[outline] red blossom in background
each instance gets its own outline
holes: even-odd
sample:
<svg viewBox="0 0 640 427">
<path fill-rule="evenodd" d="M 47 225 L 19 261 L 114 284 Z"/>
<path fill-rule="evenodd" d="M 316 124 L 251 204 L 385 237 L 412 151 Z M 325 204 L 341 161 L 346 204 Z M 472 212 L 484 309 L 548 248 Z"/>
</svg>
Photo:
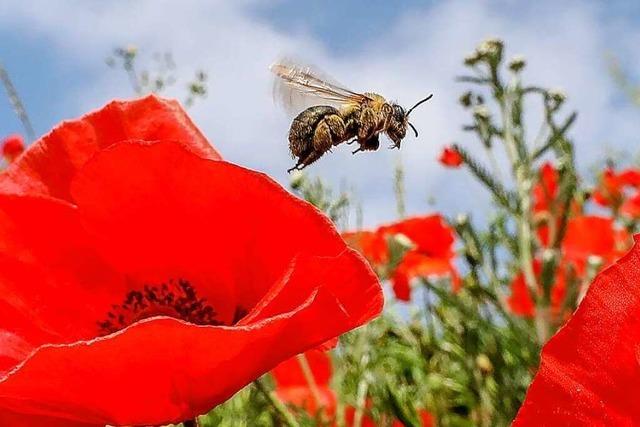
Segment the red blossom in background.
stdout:
<svg viewBox="0 0 640 427">
<path fill-rule="evenodd" d="M 562 316 L 561 310 L 567 292 L 568 278 L 583 279 L 587 272 L 587 264 L 592 256 L 600 258 L 604 267 L 624 254 L 630 243 L 630 235 L 622 228 L 617 227 L 613 218 L 582 214 L 580 206 L 573 200 L 570 218 L 567 222 L 564 236 L 560 246 L 560 260 L 551 289 L 550 304 L 553 316 Z M 555 166 L 547 162 L 540 168 L 538 180 L 532 190 L 533 211 L 538 221 L 536 232 L 543 247 L 550 247 L 560 226 L 560 217 L 565 214 L 558 205 L 559 189 L 559 174 Z M 531 318 L 535 312 L 535 305 L 522 273 L 518 273 L 511 282 L 511 295 L 506 299 L 510 309 L 515 314 Z M 638 176 L 631 169 L 616 176 L 609 170 L 603 174 L 603 179 L 610 188 L 609 194 L 619 190 L 619 186 L 637 182 Z M 534 261 L 534 271 L 539 284 L 542 266 L 541 261 Z"/>
<path fill-rule="evenodd" d="M 343 233 L 342 236 L 349 245 L 357 249 L 365 256 L 372 266 L 377 266 L 385 264 L 389 261 L 389 257 L 386 239 L 385 236 L 377 231 L 361 230 L 362 231 L 348 232 Z"/>
<path fill-rule="evenodd" d="M 312 375 L 314 383 L 312 385 L 305 376 L 299 360 L 295 357 L 281 363 L 272 372 L 276 385 L 276 396 L 284 402 L 304 409 L 310 416 L 315 417 L 319 415 L 328 417 L 329 420 L 335 420 L 337 400 L 335 394 L 329 385 L 332 374 L 332 366 L 331 359 L 327 353 L 315 349 L 304 354 Z M 418 411 L 422 427 L 431 427 L 434 423 L 432 415 L 425 409 Z M 347 426 L 354 426 L 356 408 L 348 405 L 345 409 L 345 421 Z M 376 427 L 375 423 L 365 409 L 360 426 Z M 399 420 L 393 420 L 392 427 L 401 427 L 404 425 Z M 334 421 L 331 426 L 338 425 Z M 320 410 L 325 412 L 321 414 Z"/>
<path fill-rule="evenodd" d="M 618 262 L 598 275 L 576 312 L 565 326 L 546 344 L 542 353 L 541 364 L 513 426 L 632 426 L 640 423 L 640 409 L 636 392 L 640 379 L 639 349 L 640 345 L 640 247 L 636 237 L 636 243 L 632 250 Z"/>
<path fill-rule="evenodd" d="M 593 200 L 599 205 L 613 208 L 615 210 L 619 209 L 622 214 L 632 218 L 637 218 L 640 213 L 636 207 L 636 202 L 632 201 L 630 205 L 627 203 L 631 200 L 637 200 L 640 196 L 640 171 L 633 168 L 626 169 L 618 173 L 613 168 L 606 168 L 601 175 L 598 185 L 593 194 Z M 631 195 L 627 192 L 632 191 Z"/>
<path fill-rule="evenodd" d="M 14 134 L 5 138 L 0 144 L 3 157 L 9 162 L 14 161 L 25 149 L 23 138 L 19 134 Z"/>
<path fill-rule="evenodd" d="M 510 286 L 511 290 L 511 294 L 507 300 L 508 305 L 512 313 L 521 316 L 530 318 L 534 317 L 536 307 L 528 287 L 525 280 L 524 274 L 520 271 L 514 278 Z M 551 288 L 550 303 L 551 311 L 554 316 L 560 316 L 566 293 L 566 280 L 564 271 L 558 268 Z M 542 264 L 537 260 L 533 263 L 534 271 L 538 284 L 540 284 L 542 269 Z M 542 290 L 540 286 L 537 293 L 541 294 Z"/>
<path fill-rule="evenodd" d="M 408 218 L 398 222 L 382 226 L 372 231 L 347 232 L 343 234 L 346 241 L 365 256 L 370 261 L 374 267 L 383 267 L 390 261 L 391 257 L 388 241 L 398 235 L 402 235 L 409 239 L 413 246 L 404 254 L 399 262 L 388 272 L 396 297 L 404 301 L 409 301 L 411 292 L 410 281 L 417 277 L 442 276 L 450 276 L 455 290 L 459 288 L 460 282 L 459 277 L 453 263 L 455 256 L 454 246 L 455 238 L 454 232 L 439 214 Z"/>
<path fill-rule="evenodd" d="M 324 415 L 332 418 L 335 414 L 337 402 L 335 392 L 328 386 L 332 375 L 332 363 L 328 354 L 319 350 L 311 350 L 302 355 L 306 360 L 312 376 L 312 382 L 306 377 L 297 356 L 280 363 L 272 372 L 276 385 L 276 394 L 279 399 L 286 403 L 302 408 L 312 417 L 318 416 L 320 411 L 324 411 Z"/>
<path fill-rule="evenodd" d="M 66 122 L 35 143 L 0 176 L 0 381 L 0 425 L 154 425 L 179 422 L 202 414 L 287 358 L 320 345 L 380 314 L 383 300 L 379 282 L 360 255 L 348 249 L 327 218 L 305 202 L 295 198 L 264 175 L 218 160 L 219 156 L 176 103 L 152 96 L 132 102 L 115 102 L 80 119 Z"/>
<path fill-rule="evenodd" d="M 562 251 L 564 261 L 573 265 L 579 275 L 584 275 L 589 256 L 597 256 L 601 258 L 604 266 L 608 265 L 624 254 L 630 245 L 630 236 L 625 230 L 616 227 L 613 219 L 599 216 L 579 216 L 569 220 L 565 236 L 562 242 Z"/>
<path fill-rule="evenodd" d="M 440 154 L 438 159 L 440 163 L 447 167 L 456 168 L 460 166 L 463 162 L 462 156 L 460 154 L 454 147 L 450 146 L 445 146 L 442 150 Z"/>
<path fill-rule="evenodd" d="M 562 242 L 560 254 L 561 261 L 556 270 L 554 283 L 551 288 L 551 308 L 554 315 L 561 315 L 560 310 L 564 303 L 567 287 L 567 276 L 571 271 L 571 276 L 581 279 L 585 277 L 588 262 L 590 257 L 594 256 L 600 259 L 603 267 L 608 265 L 620 257 L 628 250 L 631 238 L 625 229 L 617 228 L 612 218 L 596 216 L 575 216 L 568 221 L 565 236 Z M 511 294 L 507 301 L 511 311 L 515 314 L 527 317 L 532 317 L 536 309 L 522 273 L 518 273 L 514 278 L 511 284 Z M 546 226 L 538 229 L 543 244 L 548 246 L 548 235 Z M 542 263 L 536 260 L 534 264 L 534 271 L 539 283 L 542 269 Z"/>
<path fill-rule="evenodd" d="M 640 191 L 635 194 L 625 199 L 625 200 L 620 208 L 620 213 L 628 218 L 635 219 L 640 219 Z"/>
<path fill-rule="evenodd" d="M 547 162 L 540 168 L 539 175 L 539 179 L 532 189 L 533 205 L 533 211 L 537 213 L 540 212 L 547 212 L 551 211 L 558 195 L 558 188 L 559 174 L 553 165 Z"/>
<path fill-rule="evenodd" d="M 537 221 L 544 225 L 548 225 L 548 223 L 552 218 L 557 222 L 565 214 L 559 200 L 560 192 L 559 182 L 560 180 L 560 175 L 555 165 L 549 162 L 545 162 L 538 171 L 538 179 L 532 190 L 532 209 Z M 578 215 L 583 211 L 581 206 L 575 199 L 571 201 L 570 215 Z"/>
<path fill-rule="evenodd" d="M 424 216 L 409 218 L 390 225 L 380 227 L 379 233 L 386 236 L 401 234 L 407 237 L 415 246 L 407 252 L 390 276 L 396 297 L 401 300 L 409 301 L 411 292 L 410 281 L 416 277 L 443 276 L 450 275 L 455 292 L 459 288 L 460 281 L 453 263 L 455 252 L 453 248 L 455 240 L 454 232 L 439 214 Z"/>
</svg>

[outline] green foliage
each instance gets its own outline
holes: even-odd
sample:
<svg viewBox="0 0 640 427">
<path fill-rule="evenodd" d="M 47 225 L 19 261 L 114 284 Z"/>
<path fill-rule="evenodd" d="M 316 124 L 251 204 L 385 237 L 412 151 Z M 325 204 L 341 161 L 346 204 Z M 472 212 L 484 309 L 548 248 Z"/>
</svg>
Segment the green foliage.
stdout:
<svg viewBox="0 0 640 427">
<path fill-rule="evenodd" d="M 129 46 L 115 48 L 112 53 L 106 60 L 107 65 L 112 68 L 122 69 L 127 74 L 132 89 L 136 95 L 144 95 L 150 93 L 160 94 L 177 82 L 175 61 L 171 52 L 153 53 L 150 65 L 140 67 L 140 53 L 135 46 Z M 207 85 L 208 76 L 206 72 L 198 69 L 192 79 L 185 84 L 186 95 L 183 102 L 185 106 L 191 107 L 197 99 L 206 97 L 208 92 Z"/>
<path fill-rule="evenodd" d="M 295 171 L 291 181 L 291 188 L 294 193 L 305 200 L 309 202 L 325 213 L 329 218 L 341 228 L 347 228 L 349 218 L 348 216 L 351 205 L 351 199 L 350 194 L 343 190 L 335 197 L 332 189 L 328 186 L 319 178 L 311 179 L 303 172 Z"/>
</svg>

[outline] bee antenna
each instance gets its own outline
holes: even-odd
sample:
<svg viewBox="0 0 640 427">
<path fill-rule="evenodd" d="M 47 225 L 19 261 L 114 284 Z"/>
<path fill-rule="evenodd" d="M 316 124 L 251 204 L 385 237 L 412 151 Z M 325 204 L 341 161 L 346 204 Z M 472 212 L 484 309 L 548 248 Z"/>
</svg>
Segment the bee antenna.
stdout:
<svg viewBox="0 0 640 427">
<path fill-rule="evenodd" d="M 408 123 L 410 127 L 411 127 L 415 134 L 416 139 L 418 136 L 418 132 L 414 126 L 414 125 L 409 122 Z"/>
<path fill-rule="evenodd" d="M 410 108 L 406 114 L 406 116 L 410 116 L 408 115 L 417 107 L 423 103 L 427 101 L 433 97 L 433 94 L 430 94 L 425 98 L 417 102 L 414 106 Z"/>
</svg>

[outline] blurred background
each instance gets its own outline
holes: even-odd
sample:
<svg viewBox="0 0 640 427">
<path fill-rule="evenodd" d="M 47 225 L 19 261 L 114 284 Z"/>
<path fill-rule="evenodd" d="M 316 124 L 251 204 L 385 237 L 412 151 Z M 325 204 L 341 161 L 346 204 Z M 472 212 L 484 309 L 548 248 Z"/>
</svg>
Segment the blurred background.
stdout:
<svg viewBox="0 0 640 427">
<path fill-rule="evenodd" d="M 114 98 L 129 98 L 136 94 L 113 49 L 135 47 L 138 69 L 158 70 L 167 64 L 156 56 L 171 53 L 175 68 L 169 72 L 176 81 L 161 93 L 184 100 L 187 86 L 202 69 L 206 74 L 207 97 L 195 101 L 189 111 L 206 135 L 228 160 L 265 172 L 287 185 L 286 169 L 294 164 L 286 147 L 290 117 L 273 104 L 268 66 L 281 56 L 295 56 L 318 66 L 355 91 L 376 91 L 407 106 L 431 92 L 435 98 L 415 112 L 413 119 L 421 137 L 408 136 L 401 151 L 384 150 L 352 156 L 348 147 L 338 147 L 307 170 L 339 186 L 343 185 L 354 191 L 362 207 L 365 226 L 389 220 L 395 217 L 393 178 L 395 165 L 402 160 L 405 170 L 407 214 L 422 213 L 437 209 L 449 215 L 462 211 L 482 212 L 489 207 L 486 192 L 474 192 L 474 198 L 460 196 L 480 187 L 465 174 L 456 174 L 436 163 L 437 154 L 444 144 L 472 139 L 459 128 L 467 120 L 457 100 L 466 87 L 454 79 L 463 72 L 462 59 L 486 37 L 501 37 L 506 43 L 506 59 L 521 53 L 529 62 L 523 76 L 529 82 L 563 89 L 568 97 L 568 110 L 577 109 L 580 114 L 572 133 L 577 145 L 577 163 L 583 172 L 606 155 L 615 156 L 636 145 L 640 131 L 638 112 L 610 71 L 615 60 L 622 70 L 636 70 L 640 61 L 640 3 L 625 1 L 416 1 L 357 0 L 340 2 L 280 0 L 272 1 L 56 1 L 5 0 L 0 3 L 0 58 L 24 101 L 38 136 L 60 121 L 97 108 Z M 0 134 L 24 133 L 8 102 L 0 102 Z"/>
</svg>

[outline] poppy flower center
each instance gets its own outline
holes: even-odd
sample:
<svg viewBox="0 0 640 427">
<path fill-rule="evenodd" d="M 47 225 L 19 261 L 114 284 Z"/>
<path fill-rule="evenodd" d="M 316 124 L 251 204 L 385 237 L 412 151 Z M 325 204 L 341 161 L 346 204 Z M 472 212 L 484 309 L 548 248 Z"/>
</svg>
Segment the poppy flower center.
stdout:
<svg viewBox="0 0 640 427">
<path fill-rule="evenodd" d="M 226 324 L 217 318 L 217 313 L 205 298 L 199 297 L 196 290 L 189 281 L 180 279 L 176 281 L 172 280 L 158 285 L 145 285 L 141 288 L 132 290 L 126 293 L 122 303 L 113 305 L 111 310 L 107 313 L 106 319 L 98 322 L 98 328 L 103 335 L 107 335 L 122 329 L 138 321 L 148 318 L 162 315 L 179 319 L 198 325 L 221 325 Z M 247 314 L 246 310 L 238 306 L 231 324 L 235 324 Z"/>
</svg>

